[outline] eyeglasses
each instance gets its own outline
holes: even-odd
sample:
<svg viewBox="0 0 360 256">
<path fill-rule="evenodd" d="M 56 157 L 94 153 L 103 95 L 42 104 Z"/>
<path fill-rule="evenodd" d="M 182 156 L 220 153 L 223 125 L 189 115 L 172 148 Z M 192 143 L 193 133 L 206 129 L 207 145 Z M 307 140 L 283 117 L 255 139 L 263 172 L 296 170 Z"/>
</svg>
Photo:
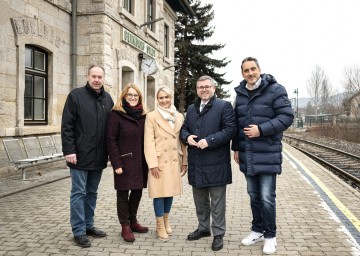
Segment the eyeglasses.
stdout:
<svg viewBox="0 0 360 256">
<path fill-rule="evenodd" d="M 133 94 L 129 93 L 125 95 L 129 98 L 133 98 L 131 97 L 136 98 L 140 97 L 139 96 L 138 94 Z"/>
<path fill-rule="evenodd" d="M 208 90 L 213 86 L 207 85 L 205 86 L 198 86 L 197 89 L 200 90 Z"/>
</svg>

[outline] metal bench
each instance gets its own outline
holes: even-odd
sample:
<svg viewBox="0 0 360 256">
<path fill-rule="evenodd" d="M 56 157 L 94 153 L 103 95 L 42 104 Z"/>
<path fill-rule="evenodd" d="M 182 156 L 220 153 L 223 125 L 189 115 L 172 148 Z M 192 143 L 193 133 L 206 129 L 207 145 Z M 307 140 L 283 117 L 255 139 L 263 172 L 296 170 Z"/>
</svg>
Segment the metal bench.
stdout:
<svg viewBox="0 0 360 256">
<path fill-rule="evenodd" d="M 36 137 L 32 137 L 28 138 L 23 138 L 22 141 L 25 149 L 25 153 L 23 148 L 19 139 L 15 139 L 3 140 L 3 143 L 10 162 L 14 164 L 17 170 L 22 170 L 22 179 L 26 181 L 26 168 L 31 167 L 42 164 L 58 161 L 64 159 L 63 155 L 55 154 L 44 154 L 39 142 Z"/>
</svg>

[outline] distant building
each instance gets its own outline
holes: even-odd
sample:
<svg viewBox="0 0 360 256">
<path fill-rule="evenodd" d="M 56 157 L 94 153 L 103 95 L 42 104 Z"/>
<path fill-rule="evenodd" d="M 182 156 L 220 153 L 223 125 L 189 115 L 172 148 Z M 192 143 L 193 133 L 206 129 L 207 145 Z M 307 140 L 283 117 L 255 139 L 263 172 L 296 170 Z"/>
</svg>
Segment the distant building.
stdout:
<svg viewBox="0 0 360 256">
<path fill-rule="evenodd" d="M 360 116 L 360 108 L 359 110 L 360 104 L 360 91 L 358 91 L 348 98 L 343 101 L 343 105 L 346 113 L 347 115 L 348 116 L 352 118 L 359 118 Z"/>
</svg>

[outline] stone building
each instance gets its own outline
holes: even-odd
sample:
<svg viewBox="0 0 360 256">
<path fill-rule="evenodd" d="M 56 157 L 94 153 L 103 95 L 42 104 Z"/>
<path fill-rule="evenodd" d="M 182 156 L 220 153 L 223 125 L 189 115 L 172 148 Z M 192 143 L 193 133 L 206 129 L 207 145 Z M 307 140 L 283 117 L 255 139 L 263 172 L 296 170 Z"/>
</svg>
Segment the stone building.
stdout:
<svg viewBox="0 0 360 256">
<path fill-rule="evenodd" d="M 0 139 L 17 138 L 59 133 L 63 108 L 67 95 L 73 88 L 86 85 L 85 75 L 90 62 L 102 65 L 105 69 L 105 88 L 116 101 L 123 87 L 129 82 L 134 82 L 142 89 L 148 108 L 155 109 L 155 92 L 158 86 L 174 87 L 174 44 L 176 13 L 181 12 L 188 15 L 194 15 L 187 0 L 1 0 L 0 5 L 0 76 L 1 80 L 0 107 Z M 0 174 L 9 172 L 10 165 L 1 142 L 0 147 Z M 147 65 L 140 65 L 148 60 Z"/>
<path fill-rule="evenodd" d="M 343 104 L 346 115 L 350 117 L 351 118 L 359 118 L 360 116 L 360 91 L 359 91 L 346 98 L 343 102 Z"/>
</svg>

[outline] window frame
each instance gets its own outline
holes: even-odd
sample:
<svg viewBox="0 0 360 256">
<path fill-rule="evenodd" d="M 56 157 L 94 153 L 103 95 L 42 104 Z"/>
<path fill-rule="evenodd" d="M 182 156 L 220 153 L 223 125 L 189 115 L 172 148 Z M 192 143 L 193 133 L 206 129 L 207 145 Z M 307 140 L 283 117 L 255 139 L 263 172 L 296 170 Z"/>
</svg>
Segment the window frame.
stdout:
<svg viewBox="0 0 360 256">
<path fill-rule="evenodd" d="M 155 13 L 154 10 L 154 0 L 147 0 L 146 3 L 147 3 L 146 10 L 146 22 L 148 22 L 152 20 L 154 20 Z M 154 31 L 154 23 L 150 23 L 152 24 L 148 24 L 147 27 L 149 30 Z"/>
<path fill-rule="evenodd" d="M 170 48 L 169 42 L 170 38 L 169 40 L 169 34 L 170 30 L 169 26 L 165 23 L 164 24 L 164 56 L 167 58 L 169 58 L 169 46 Z"/>
<path fill-rule="evenodd" d="M 132 1 L 133 0 L 123 0 L 122 8 L 123 8 L 128 12 L 131 14 L 133 14 L 132 9 L 132 4 L 133 6 Z"/>
<path fill-rule="evenodd" d="M 48 104 L 49 100 L 48 91 L 49 68 L 48 66 L 49 62 L 49 58 L 48 53 L 40 48 L 33 45 L 25 45 L 25 61 L 24 65 L 25 71 L 25 75 L 24 79 L 25 83 L 23 101 L 24 112 L 23 116 L 24 120 L 24 125 L 41 125 L 48 124 Z M 37 95 L 37 87 L 35 82 L 36 78 L 40 78 L 44 81 L 43 85 L 42 96 Z M 42 108 L 43 114 L 41 111 L 42 118 L 37 118 L 36 104 L 34 103 L 39 100 L 42 101 Z M 43 64 L 43 69 L 38 68 L 36 67 L 37 53 L 39 53 L 44 57 Z M 27 86 L 26 81 L 28 81 L 26 77 L 31 77 L 31 95 L 26 95 Z M 31 104 L 30 111 L 26 111 L 25 108 L 27 107 L 25 103 L 30 98 Z M 26 118 L 25 115 L 30 112 L 30 118 Z M 31 56 L 27 55 L 28 50 L 31 50 Z M 28 57 L 31 57 L 30 61 L 29 61 Z M 26 64 L 30 62 L 30 66 Z"/>
</svg>

